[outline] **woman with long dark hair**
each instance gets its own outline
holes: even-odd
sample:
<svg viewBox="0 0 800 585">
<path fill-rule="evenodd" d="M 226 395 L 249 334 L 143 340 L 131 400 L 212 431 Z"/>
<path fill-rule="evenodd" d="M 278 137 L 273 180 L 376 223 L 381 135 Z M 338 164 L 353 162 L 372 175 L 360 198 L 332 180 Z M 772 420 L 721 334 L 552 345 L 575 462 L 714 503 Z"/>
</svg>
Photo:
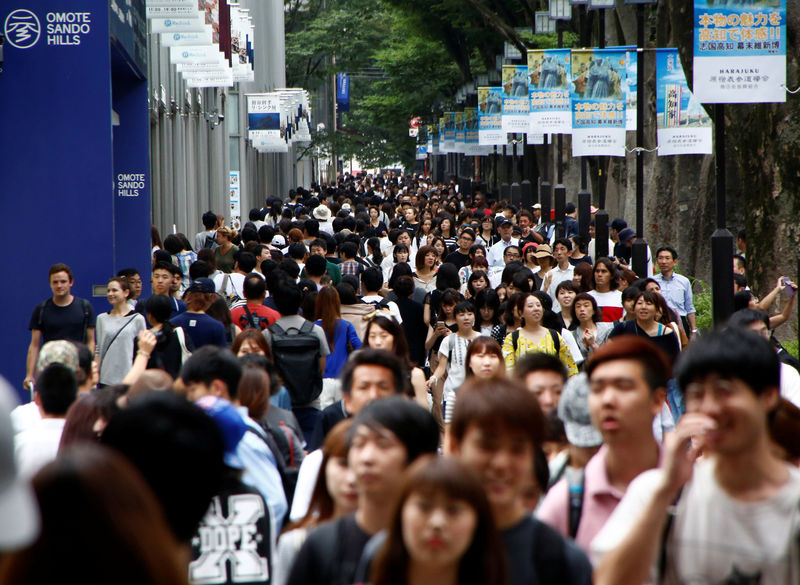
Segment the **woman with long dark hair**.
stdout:
<svg viewBox="0 0 800 585">
<path fill-rule="evenodd" d="M 621 319 L 623 315 L 622 294 L 618 287 L 618 272 L 612 260 L 606 257 L 602 257 L 597 259 L 592 271 L 591 284 L 591 290 L 587 292 L 596 299 L 597 305 L 602 311 L 602 322 L 612 322 Z"/>
<path fill-rule="evenodd" d="M 368 322 L 364 338 L 364 347 L 387 350 L 395 354 L 406 363 L 409 371 L 410 384 L 414 392 L 414 397 L 418 404 L 429 409 L 427 389 L 425 385 L 425 373 L 410 361 L 408 345 L 403 328 L 392 318 L 381 315 L 377 315 Z"/>
<path fill-rule="evenodd" d="M 409 468 L 395 509 L 386 540 L 372 564 L 371 583 L 377 585 L 503 585 L 506 576 L 504 552 L 492 515 L 482 482 L 474 472 L 454 458 L 439 458 L 428 456 L 418 460 Z"/>
<path fill-rule="evenodd" d="M 341 393 L 339 375 L 351 352 L 360 348 L 362 343 L 355 329 L 351 323 L 341 318 L 341 305 L 339 295 L 336 288 L 329 286 L 325 286 L 318 291 L 314 305 L 315 324 L 320 326 L 324 332 L 330 348 L 330 354 L 327 356 L 323 378 L 323 391 L 320 397 L 321 409 L 341 399 Z"/>
</svg>

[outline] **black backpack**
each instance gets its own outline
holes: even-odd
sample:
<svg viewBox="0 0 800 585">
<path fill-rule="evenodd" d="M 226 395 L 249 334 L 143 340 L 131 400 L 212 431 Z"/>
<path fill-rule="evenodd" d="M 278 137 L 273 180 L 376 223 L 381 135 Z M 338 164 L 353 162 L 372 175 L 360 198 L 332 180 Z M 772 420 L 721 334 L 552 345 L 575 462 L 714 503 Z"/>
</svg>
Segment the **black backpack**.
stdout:
<svg viewBox="0 0 800 585">
<path fill-rule="evenodd" d="M 216 242 L 216 233 L 215 231 L 214 235 L 206 235 L 204 239 L 202 248 L 205 249 L 212 249 L 214 245 Z"/>
<path fill-rule="evenodd" d="M 314 324 L 306 320 L 300 329 L 292 328 L 285 330 L 279 325 L 275 323 L 268 328 L 272 337 L 272 351 L 275 365 L 290 395 L 293 406 L 304 406 L 310 403 L 318 397 L 322 390 L 322 374 L 320 370 L 320 339 L 314 332 Z M 292 329 L 298 333 L 289 333 Z"/>
</svg>

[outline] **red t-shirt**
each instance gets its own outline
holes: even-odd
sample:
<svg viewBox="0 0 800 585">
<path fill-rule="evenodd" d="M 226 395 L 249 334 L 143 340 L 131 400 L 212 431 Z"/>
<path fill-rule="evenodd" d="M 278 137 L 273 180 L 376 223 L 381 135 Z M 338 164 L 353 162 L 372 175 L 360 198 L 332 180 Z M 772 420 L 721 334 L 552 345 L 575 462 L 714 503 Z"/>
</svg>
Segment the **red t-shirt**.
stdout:
<svg viewBox="0 0 800 585">
<path fill-rule="evenodd" d="M 254 322 L 260 330 L 264 330 L 280 318 L 280 314 L 276 311 L 264 305 L 258 304 L 248 304 L 247 307 L 250 311 Z M 231 314 L 233 323 L 243 330 L 251 326 L 244 305 L 231 310 Z"/>
</svg>

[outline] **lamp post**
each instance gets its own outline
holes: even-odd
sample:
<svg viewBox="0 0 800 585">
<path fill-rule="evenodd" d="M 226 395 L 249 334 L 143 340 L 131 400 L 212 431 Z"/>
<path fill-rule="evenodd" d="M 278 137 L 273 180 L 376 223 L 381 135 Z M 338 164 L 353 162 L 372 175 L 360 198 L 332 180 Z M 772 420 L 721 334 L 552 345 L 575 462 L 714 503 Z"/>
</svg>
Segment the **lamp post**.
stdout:
<svg viewBox="0 0 800 585">
<path fill-rule="evenodd" d="M 644 57 L 645 39 L 645 4 L 656 4 L 658 0 L 625 0 L 625 4 L 635 4 L 637 12 L 637 119 L 636 142 L 636 237 L 632 246 L 632 267 L 634 272 L 641 277 L 648 277 L 647 270 L 647 260 L 648 248 L 643 236 L 644 228 L 644 122 L 645 90 L 645 61 Z"/>
<path fill-rule="evenodd" d="M 550 148 L 549 149 L 550 136 L 545 133 L 543 146 L 544 156 L 543 158 L 544 162 L 541 175 L 542 179 L 539 186 L 539 194 L 538 201 L 542 207 L 541 211 L 542 217 L 547 218 L 543 221 L 548 221 L 550 215 L 551 203 L 552 186 L 549 180 Z M 535 30 L 536 34 L 550 34 L 556 32 L 558 21 L 551 19 L 549 11 L 539 11 L 535 13 Z"/>
<path fill-rule="evenodd" d="M 557 183 L 553 191 L 554 197 L 555 217 L 556 237 L 563 237 L 564 233 L 564 213 L 566 201 L 566 189 L 563 183 L 563 135 L 558 133 L 557 144 L 556 178 Z M 556 27 L 558 38 L 558 48 L 563 48 L 563 26 L 561 21 L 567 21 L 571 20 L 572 9 L 569 0 L 549 0 L 549 15 L 551 19 L 556 21 Z"/>
</svg>

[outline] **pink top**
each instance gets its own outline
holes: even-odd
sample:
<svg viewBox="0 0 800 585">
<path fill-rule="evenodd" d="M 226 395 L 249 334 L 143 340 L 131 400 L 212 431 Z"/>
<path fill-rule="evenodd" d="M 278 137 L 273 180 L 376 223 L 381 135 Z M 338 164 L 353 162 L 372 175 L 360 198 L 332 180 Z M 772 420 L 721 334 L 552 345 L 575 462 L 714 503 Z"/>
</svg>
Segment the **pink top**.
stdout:
<svg viewBox="0 0 800 585">
<path fill-rule="evenodd" d="M 597 453 L 590 459 L 585 468 L 584 497 L 580 522 L 575 541 L 588 554 L 590 543 L 608 519 L 624 494 L 611 486 L 607 475 L 605 462 L 609 448 L 604 444 Z M 563 478 L 547 492 L 537 514 L 538 518 L 552 527 L 565 536 L 569 536 L 569 508 L 567 479 Z"/>
</svg>

